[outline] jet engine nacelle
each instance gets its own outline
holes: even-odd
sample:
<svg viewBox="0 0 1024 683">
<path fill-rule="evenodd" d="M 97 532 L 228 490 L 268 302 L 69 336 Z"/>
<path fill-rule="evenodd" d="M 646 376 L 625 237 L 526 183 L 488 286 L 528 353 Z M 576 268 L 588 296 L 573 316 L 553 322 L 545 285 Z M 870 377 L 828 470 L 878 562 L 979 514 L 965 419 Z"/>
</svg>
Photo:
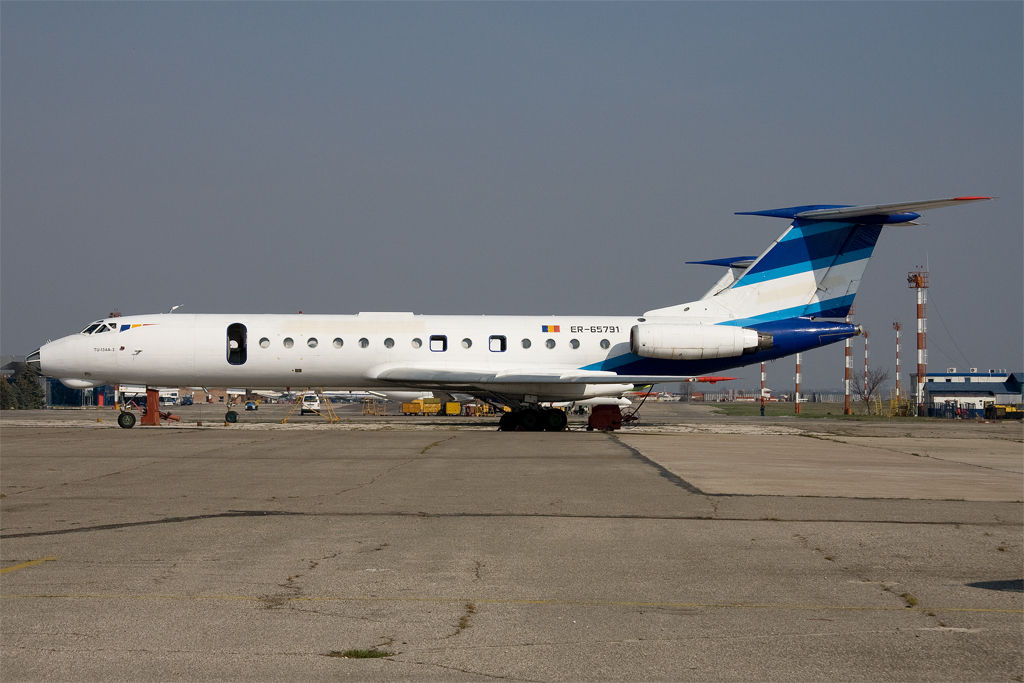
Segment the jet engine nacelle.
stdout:
<svg viewBox="0 0 1024 683">
<path fill-rule="evenodd" d="M 640 357 L 677 360 L 695 360 L 741 356 L 772 347 L 772 337 L 752 329 L 728 326 L 648 323 L 632 326 L 630 336 L 631 351 Z"/>
</svg>

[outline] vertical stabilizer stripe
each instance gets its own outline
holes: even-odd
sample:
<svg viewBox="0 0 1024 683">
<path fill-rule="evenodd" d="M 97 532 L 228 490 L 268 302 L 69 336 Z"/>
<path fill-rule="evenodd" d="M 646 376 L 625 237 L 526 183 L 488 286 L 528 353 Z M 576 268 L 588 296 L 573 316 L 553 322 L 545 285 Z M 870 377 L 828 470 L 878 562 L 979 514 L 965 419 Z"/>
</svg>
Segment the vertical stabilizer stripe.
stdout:
<svg viewBox="0 0 1024 683">
<path fill-rule="evenodd" d="M 759 259 L 736 283 L 737 287 L 771 278 L 756 278 L 752 276 L 771 271 L 789 269 L 789 272 L 801 272 L 827 266 L 849 254 L 848 261 L 869 257 L 881 232 L 881 226 L 840 224 L 832 229 L 805 236 L 805 227 L 795 224 L 785 237 Z"/>
<path fill-rule="evenodd" d="M 745 277 L 735 284 L 736 288 L 757 284 L 784 277 L 869 259 L 872 254 L 872 247 L 845 253 L 834 258 L 830 257 L 811 261 L 798 263 L 756 273 L 750 277 Z"/>
</svg>

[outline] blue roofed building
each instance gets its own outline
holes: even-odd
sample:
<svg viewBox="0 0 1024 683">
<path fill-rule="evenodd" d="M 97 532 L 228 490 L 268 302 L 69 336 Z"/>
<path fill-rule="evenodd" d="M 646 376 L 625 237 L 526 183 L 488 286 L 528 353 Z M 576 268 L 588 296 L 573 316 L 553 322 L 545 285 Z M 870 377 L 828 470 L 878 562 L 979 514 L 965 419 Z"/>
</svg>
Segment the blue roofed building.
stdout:
<svg viewBox="0 0 1024 683">
<path fill-rule="evenodd" d="M 971 368 L 966 373 L 953 368 L 947 368 L 946 372 L 930 372 L 925 375 L 924 392 L 924 402 L 929 416 L 966 417 L 984 417 L 986 405 L 1019 406 L 1024 403 L 1024 371 L 982 370 Z M 912 380 L 916 384 L 917 374 L 911 374 Z"/>
</svg>

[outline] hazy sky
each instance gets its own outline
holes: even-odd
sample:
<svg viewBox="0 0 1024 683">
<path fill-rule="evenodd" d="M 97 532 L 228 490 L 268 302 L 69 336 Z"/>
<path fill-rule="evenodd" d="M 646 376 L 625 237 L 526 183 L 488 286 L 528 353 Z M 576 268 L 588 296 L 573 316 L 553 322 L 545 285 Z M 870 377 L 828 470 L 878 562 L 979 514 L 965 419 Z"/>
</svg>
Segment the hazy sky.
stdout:
<svg viewBox="0 0 1024 683">
<path fill-rule="evenodd" d="M 3 2 L 0 6 L 0 224 L 1 351 L 22 354 L 110 312 L 160 312 L 182 303 L 184 312 L 344 312 L 396 310 L 435 313 L 634 314 L 700 297 L 721 273 L 683 261 L 759 253 L 786 227 L 784 221 L 732 213 L 815 203 L 881 203 L 973 194 L 997 195 L 998 201 L 928 212 L 925 227 L 886 229 L 858 294 L 856 319 L 870 329 L 872 362 L 893 369 L 893 320 L 904 322 L 903 369 L 914 362 L 915 299 L 905 273 L 926 261 L 931 270 L 929 367 L 1023 368 L 1022 347 L 1024 4 L 1019 2 L 295 3 Z M 841 344 L 804 355 L 805 387 L 841 387 L 843 350 Z M 769 367 L 769 383 L 781 391 L 792 386 L 793 362 L 784 359 Z M 855 368 L 861 367 L 862 341 L 855 341 Z"/>
</svg>

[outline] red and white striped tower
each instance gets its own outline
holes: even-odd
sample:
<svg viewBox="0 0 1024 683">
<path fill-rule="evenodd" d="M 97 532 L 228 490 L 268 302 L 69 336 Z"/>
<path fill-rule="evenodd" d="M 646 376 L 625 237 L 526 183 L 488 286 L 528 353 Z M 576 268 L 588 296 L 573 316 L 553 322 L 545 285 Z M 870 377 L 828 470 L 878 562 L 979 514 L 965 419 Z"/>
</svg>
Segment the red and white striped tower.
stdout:
<svg viewBox="0 0 1024 683">
<path fill-rule="evenodd" d="M 893 323 L 893 327 L 895 331 L 896 337 L 895 375 L 895 398 L 898 403 L 900 399 L 900 350 L 901 324 L 899 321 Z"/>
<path fill-rule="evenodd" d="M 796 353 L 795 380 L 795 413 L 800 415 L 801 411 L 800 395 L 801 373 L 801 353 Z"/>
<path fill-rule="evenodd" d="M 917 412 L 919 416 L 924 415 L 925 411 L 923 392 L 923 388 L 926 378 L 927 361 L 926 338 L 926 305 L 927 297 L 926 292 L 929 285 L 929 273 L 924 269 L 908 273 L 908 287 L 917 290 L 917 382 L 915 399 L 917 404 Z"/>
<path fill-rule="evenodd" d="M 765 396 L 766 380 L 766 363 L 761 361 L 760 368 L 760 395 L 762 398 Z"/>
<path fill-rule="evenodd" d="M 851 387 L 852 361 L 851 337 L 845 340 L 845 362 L 844 385 L 844 415 L 852 415 L 851 404 L 851 395 L 850 391 Z M 846 323 L 850 325 L 852 314 L 854 309 L 852 305 L 850 311 L 846 317 Z"/>
</svg>

